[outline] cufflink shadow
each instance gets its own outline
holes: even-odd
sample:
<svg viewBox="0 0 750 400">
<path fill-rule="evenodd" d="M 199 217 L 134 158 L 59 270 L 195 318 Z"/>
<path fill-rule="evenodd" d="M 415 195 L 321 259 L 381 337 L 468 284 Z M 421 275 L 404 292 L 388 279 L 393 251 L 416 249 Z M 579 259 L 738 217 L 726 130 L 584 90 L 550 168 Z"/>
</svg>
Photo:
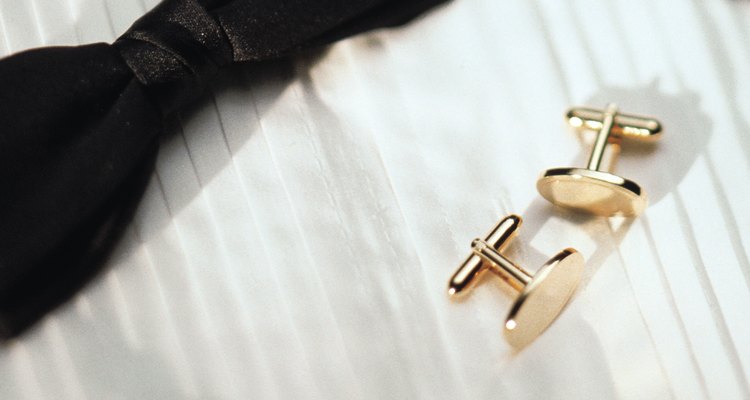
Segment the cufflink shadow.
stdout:
<svg viewBox="0 0 750 400">
<path fill-rule="evenodd" d="M 548 331 L 549 335 L 542 334 L 527 350 L 514 353 L 513 363 L 504 365 L 501 370 L 504 386 L 511 398 L 541 399 L 564 398 L 585 399 L 583 398 L 609 399 L 617 397 L 612 371 L 610 370 L 604 346 L 591 325 L 578 315 L 573 315 L 562 324 L 553 324 Z M 546 384 L 529 386 L 526 377 L 533 370 L 535 380 Z M 588 351 L 579 351 L 584 347 Z"/>
</svg>

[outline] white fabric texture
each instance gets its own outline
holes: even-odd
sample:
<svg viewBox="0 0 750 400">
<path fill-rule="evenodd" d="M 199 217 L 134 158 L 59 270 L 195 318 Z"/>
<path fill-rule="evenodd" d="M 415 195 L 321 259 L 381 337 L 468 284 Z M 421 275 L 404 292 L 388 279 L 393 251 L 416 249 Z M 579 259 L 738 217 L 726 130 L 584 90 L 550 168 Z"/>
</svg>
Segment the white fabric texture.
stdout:
<svg viewBox="0 0 750 400">
<path fill-rule="evenodd" d="M 174 127 L 178 134 L 164 141 L 154 176 L 136 217 L 106 268 L 81 292 L 19 338 L 0 346 L 0 399 L 115 399 L 119 398 L 270 399 L 581 399 L 750 398 L 750 134 L 750 3 L 741 1 L 455 0 L 403 28 L 373 32 L 337 43 L 320 56 L 230 73 Z M 502 322 L 513 299 L 510 289 L 486 280 L 464 302 L 450 302 L 445 291 L 448 278 L 470 250 L 470 242 L 510 212 L 521 214 L 526 222 L 507 255 L 532 271 L 564 247 L 575 247 L 588 259 L 582 283 L 561 317 L 529 347 L 515 352 L 501 337 Z M 625 143 L 614 172 L 640 183 L 650 194 L 650 206 L 639 219 L 586 218 L 551 207 L 536 194 L 535 179 L 544 168 L 585 165 L 592 135 L 577 136 L 564 126 L 562 115 L 572 105 L 602 106 L 616 101 L 623 112 L 657 116 L 665 126 L 664 140 L 653 146 Z M 158 1 L 154 0 L 0 0 L 0 54 L 8 54 L 36 46 L 111 41 Z"/>
</svg>

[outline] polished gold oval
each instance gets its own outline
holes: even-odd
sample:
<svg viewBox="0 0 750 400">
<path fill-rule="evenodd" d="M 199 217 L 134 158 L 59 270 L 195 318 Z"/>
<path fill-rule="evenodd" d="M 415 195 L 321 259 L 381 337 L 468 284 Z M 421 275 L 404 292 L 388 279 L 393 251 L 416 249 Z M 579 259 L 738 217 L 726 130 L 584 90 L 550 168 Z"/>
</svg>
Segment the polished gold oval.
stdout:
<svg viewBox="0 0 750 400">
<path fill-rule="evenodd" d="M 634 182 L 610 173 L 582 168 L 556 168 L 545 171 L 537 182 L 537 189 L 544 198 L 556 205 L 602 216 L 637 216 L 644 210 L 647 204 L 647 196 L 640 186 Z"/>
<path fill-rule="evenodd" d="M 523 289 L 515 301 L 506 319 L 504 331 L 506 338 L 511 345 L 518 348 L 523 347 L 530 343 L 545 330 L 555 320 L 569 300 L 580 280 L 584 266 L 584 257 L 574 249 L 569 248 L 562 251 L 552 258 L 534 274 L 532 279 Z"/>
</svg>

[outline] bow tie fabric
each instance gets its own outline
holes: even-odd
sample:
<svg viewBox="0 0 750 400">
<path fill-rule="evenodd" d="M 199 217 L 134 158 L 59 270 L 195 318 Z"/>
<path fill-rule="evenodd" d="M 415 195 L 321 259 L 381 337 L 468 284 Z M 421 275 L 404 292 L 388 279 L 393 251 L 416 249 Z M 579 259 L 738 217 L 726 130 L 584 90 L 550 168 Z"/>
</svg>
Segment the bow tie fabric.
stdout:
<svg viewBox="0 0 750 400">
<path fill-rule="evenodd" d="M 151 174 L 164 119 L 200 95 L 206 81 L 223 67 L 236 62 L 257 62 L 283 57 L 370 29 L 401 24 L 442 0 L 166 0 L 139 20 L 113 44 L 100 43 L 74 47 L 51 47 L 27 51 L 0 60 L 0 335 L 7 337 L 17 334 L 70 295 L 96 272 L 131 216 Z"/>
</svg>

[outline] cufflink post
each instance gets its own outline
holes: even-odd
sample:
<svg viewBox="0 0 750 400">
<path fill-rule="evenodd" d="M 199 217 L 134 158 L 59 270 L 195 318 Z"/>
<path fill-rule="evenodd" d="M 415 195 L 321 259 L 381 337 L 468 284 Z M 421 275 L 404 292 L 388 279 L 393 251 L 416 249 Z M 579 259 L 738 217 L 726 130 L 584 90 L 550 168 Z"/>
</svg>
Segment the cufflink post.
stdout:
<svg viewBox="0 0 750 400">
<path fill-rule="evenodd" d="M 472 242 L 472 252 L 449 281 L 448 295 L 455 297 L 470 291 L 484 272 L 489 271 L 506 282 L 519 293 L 506 318 L 504 332 L 507 340 L 514 346 L 520 348 L 531 342 L 553 322 L 562 310 L 577 286 L 584 266 L 584 259 L 580 253 L 570 248 L 563 250 L 546 262 L 536 273 L 532 274 L 500 253 L 515 236 L 522 223 L 521 216 L 509 215 L 498 223 L 483 240 L 478 238 Z"/>
<path fill-rule="evenodd" d="M 560 206 L 603 216 L 638 216 L 647 206 L 647 196 L 644 190 L 636 183 L 601 169 L 602 160 L 608 144 L 619 145 L 624 137 L 644 141 L 656 141 L 662 136 L 662 128 L 660 122 L 655 119 L 619 113 L 616 105 L 610 103 L 604 111 L 586 108 L 574 108 L 568 111 L 567 118 L 569 124 L 579 130 L 594 130 L 598 131 L 586 168 L 556 168 L 545 171 L 537 182 L 537 188 L 540 194 L 552 203 Z"/>
</svg>

